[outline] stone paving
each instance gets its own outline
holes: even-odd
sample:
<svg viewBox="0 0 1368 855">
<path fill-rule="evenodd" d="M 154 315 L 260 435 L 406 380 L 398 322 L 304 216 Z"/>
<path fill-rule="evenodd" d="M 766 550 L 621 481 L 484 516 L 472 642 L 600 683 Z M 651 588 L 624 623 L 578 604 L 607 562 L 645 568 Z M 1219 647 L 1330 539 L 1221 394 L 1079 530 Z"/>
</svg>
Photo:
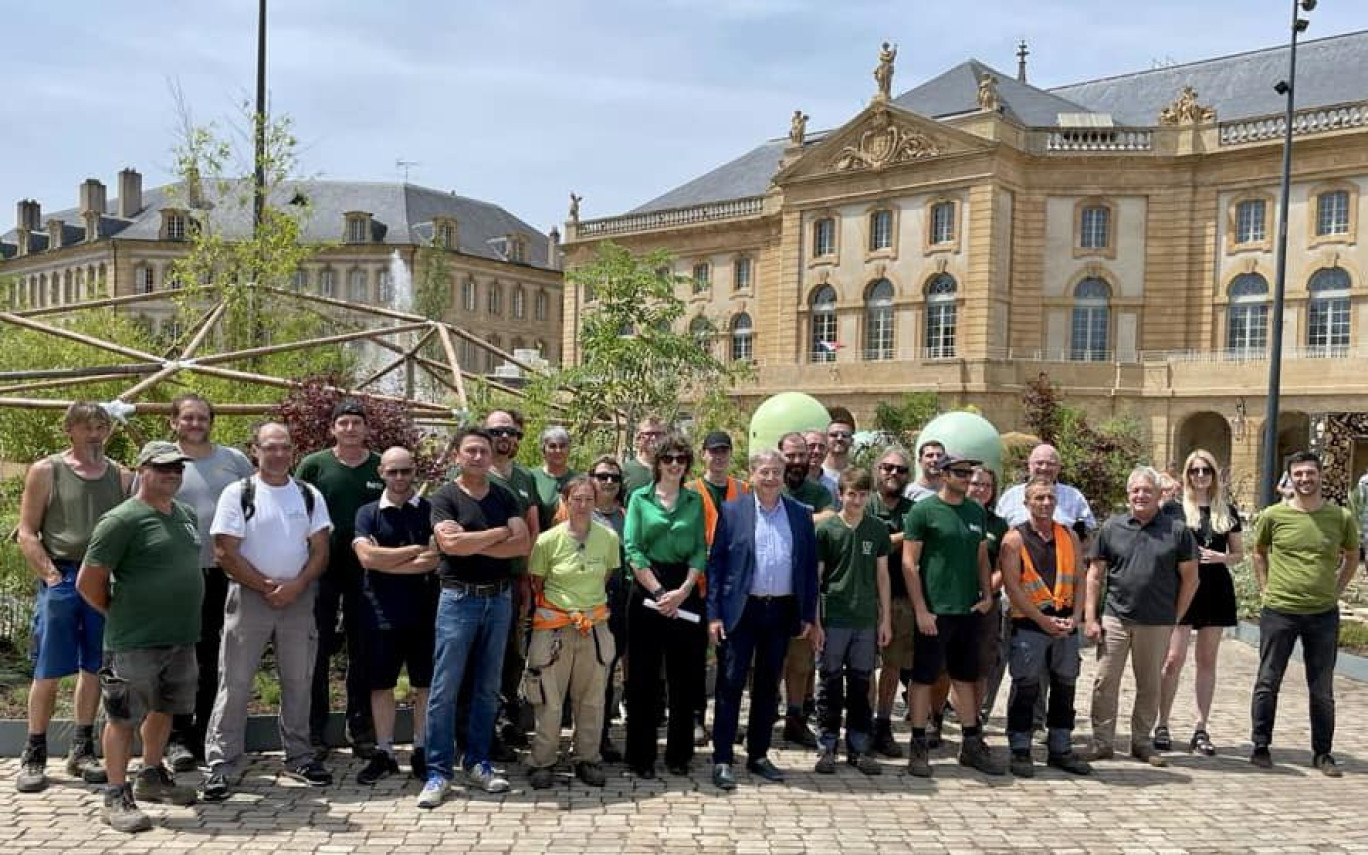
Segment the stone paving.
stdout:
<svg viewBox="0 0 1368 855">
<path fill-rule="evenodd" d="M 426 813 L 413 806 L 418 782 L 393 777 L 370 789 L 354 783 L 360 762 L 341 755 L 332 764 L 342 784 L 315 790 L 275 776 L 278 758 L 264 758 L 251 766 L 241 787 L 226 803 L 185 808 L 149 806 L 158 827 L 130 838 L 99 823 L 99 795 L 54 770 L 54 785 L 41 795 L 20 796 L 12 788 L 17 760 L 0 761 L 0 852 L 151 852 L 492 853 L 581 853 L 727 852 L 760 855 L 808 852 L 1233 852 L 1368 852 L 1368 684 L 1337 680 L 1339 731 L 1335 747 L 1346 777 L 1330 781 L 1310 768 L 1306 697 L 1301 667 L 1290 667 L 1274 747 L 1277 769 L 1263 772 L 1248 765 L 1248 700 L 1256 658 L 1252 648 L 1229 640 L 1222 647 L 1220 684 L 1210 729 L 1221 753 L 1212 759 L 1172 753 L 1170 768 L 1156 769 L 1126 759 L 1100 764 L 1095 778 L 1079 779 L 1039 767 L 1034 780 L 988 779 L 955 765 L 952 749 L 942 749 L 931 780 L 909 779 L 898 761 L 885 761 L 883 776 L 869 779 L 843 764 L 836 776 L 815 776 L 811 752 L 781 748 L 773 757 L 790 775 L 786 785 L 760 784 L 741 771 L 738 790 L 725 795 L 712 788 L 705 758 L 696 759 L 691 777 L 639 781 L 614 768 L 606 789 L 590 790 L 564 776 L 553 790 L 531 792 L 521 769 L 510 769 L 513 791 L 502 796 L 468 795 L 458 786 L 443 807 Z M 1192 705 L 1189 671 L 1174 714 L 1174 742 L 1186 744 Z M 1005 746 L 996 716 L 989 741 L 1000 752 Z M 1128 723 L 1129 695 L 1122 692 L 1121 727 Z M 1086 723 L 1087 691 L 1079 691 L 1080 721 Z M 1089 652 L 1081 685 L 1088 687 L 1092 670 Z"/>
</svg>

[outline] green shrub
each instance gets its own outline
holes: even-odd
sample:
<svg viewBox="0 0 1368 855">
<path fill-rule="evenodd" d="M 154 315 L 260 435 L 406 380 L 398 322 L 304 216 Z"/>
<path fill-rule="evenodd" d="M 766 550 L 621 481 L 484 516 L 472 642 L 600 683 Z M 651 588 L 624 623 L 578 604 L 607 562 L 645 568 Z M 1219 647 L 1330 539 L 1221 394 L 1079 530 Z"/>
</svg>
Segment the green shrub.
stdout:
<svg viewBox="0 0 1368 855">
<path fill-rule="evenodd" d="M 1368 654 L 1368 623 L 1357 621 L 1342 620 L 1340 624 L 1338 639 L 1339 646 L 1361 654 Z"/>
</svg>

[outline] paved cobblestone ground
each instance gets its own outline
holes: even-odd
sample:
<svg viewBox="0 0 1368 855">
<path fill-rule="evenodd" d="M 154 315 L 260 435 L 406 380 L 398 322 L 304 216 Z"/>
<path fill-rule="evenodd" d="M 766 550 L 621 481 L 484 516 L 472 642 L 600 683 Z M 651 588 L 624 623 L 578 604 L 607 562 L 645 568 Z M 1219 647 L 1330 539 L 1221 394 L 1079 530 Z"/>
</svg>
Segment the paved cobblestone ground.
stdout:
<svg viewBox="0 0 1368 855">
<path fill-rule="evenodd" d="M 333 760 L 341 784 L 318 791 L 275 776 L 278 759 L 265 757 L 250 767 L 242 786 L 227 803 L 184 808 L 149 806 L 158 827 L 134 838 L 111 831 L 99 822 L 99 795 L 55 772 L 55 783 L 44 795 L 19 796 L 12 787 L 18 761 L 0 761 L 0 852 L 110 852 L 459 853 L 579 853 L 730 852 L 760 855 L 808 852 L 1232 852 L 1368 852 L 1368 685 L 1342 680 L 1336 683 L 1339 729 L 1335 746 L 1346 777 L 1334 782 L 1311 770 L 1305 688 L 1300 666 L 1289 668 L 1274 749 L 1278 767 L 1269 773 L 1248 765 L 1248 700 L 1256 658 L 1253 649 L 1229 640 L 1222 647 L 1220 684 L 1210 729 L 1221 753 L 1212 759 L 1174 753 L 1167 769 L 1154 769 L 1126 759 L 1103 763 L 1093 779 L 1079 779 L 1039 767 L 1035 780 L 987 779 L 954 764 L 952 749 L 941 750 L 932 780 L 909 780 L 900 762 L 886 760 L 882 777 L 867 778 L 843 764 L 836 777 L 814 775 L 810 752 L 780 749 L 774 759 L 791 774 L 786 785 L 758 784 L 742 771 L 738 790 L 725 795 L 712 788 L 705 758 L 697 758 L 693 775 L 642 782 L 615 771 L 604 790 L 590 790 L 564 776 L 555 789 L 532 792 L 521 769 L 512 769 L 513 791 L 503 796 L 468 795 L 458 786 L 444 806 L 428 813 L 414 807 L 417 782 L 392 778 L 371 789 L 353 782 L 361 763 L 344 756 Z M 1191 712 L 1190 673 L 1174 714 L 1174 739 L 1186 744 Z M 997 716 L 989 738 L 996 751 L 1005 750 Z M 1087 691 L 1079 691 L 1080 721 L 1086 723 Z M 1123 693 L 1121 725 L 1128 723 L 1129 695 Z M 1081 685 L 1090 686 L 1090 655 Z"/>
</svg>

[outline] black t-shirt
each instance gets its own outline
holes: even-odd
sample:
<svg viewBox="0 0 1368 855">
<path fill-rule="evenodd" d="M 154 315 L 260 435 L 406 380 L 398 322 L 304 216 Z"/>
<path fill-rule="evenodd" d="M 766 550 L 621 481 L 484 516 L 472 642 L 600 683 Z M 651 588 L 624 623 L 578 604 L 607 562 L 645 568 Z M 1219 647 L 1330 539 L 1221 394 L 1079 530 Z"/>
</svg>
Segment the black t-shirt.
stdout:
<svg viewBox="0 0 1368 855">
<path fill-rule="evenodd" d="M 431 626 L 435 613 L 438 590 L 434 573 L 414 574 L 397 574 L 367 569 L 364 575 L 365 604 L 378 626 L 387 625 L 391 628 Z M 427 500 L 417 497 L 401 506 L 388 506 L 381 509 L 379 500 L 365 504 L 358 510 L 355 520 L 355 538 L 372 540 L 376 546 L 390 548 L 428 544 L 432 534 L 431 507 Z"/>
<path fill-rule="evenodd" d="M 449 483 L 440 488 L 431 498 L 433 525 L 449 520 L 457 522 L 466 532 L 485 531 L 506 526 L 509 520 L 521 516 L 518 502 L 510 491 L 490 481 L 485 495 L 477 501 L 454 483 Z M 486 584 L 510 579 L 516 576 L 513 559 L 491 557 L 480 553 L 466 556 L 444 555 L 439 569 L 440 577 L 470 584 Z"/>
</svg>

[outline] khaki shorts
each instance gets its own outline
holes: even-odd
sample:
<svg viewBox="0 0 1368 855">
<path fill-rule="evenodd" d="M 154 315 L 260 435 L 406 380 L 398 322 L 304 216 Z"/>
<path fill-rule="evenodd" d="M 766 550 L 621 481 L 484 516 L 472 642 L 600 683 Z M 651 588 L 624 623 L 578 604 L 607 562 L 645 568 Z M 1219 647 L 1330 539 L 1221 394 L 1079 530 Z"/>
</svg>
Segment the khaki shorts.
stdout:
<svg viewBox="0 0 1368 855">
<path fill-rule="evenodd" d="M 889 645 L 879 650 L 882 667 L 901 669 L 910 669 L 913 664 L 913 653 L 916 624 L 914 608 L 909 598 L 894 597 L 891 602 L 891 639 Z"/>
</svg>

